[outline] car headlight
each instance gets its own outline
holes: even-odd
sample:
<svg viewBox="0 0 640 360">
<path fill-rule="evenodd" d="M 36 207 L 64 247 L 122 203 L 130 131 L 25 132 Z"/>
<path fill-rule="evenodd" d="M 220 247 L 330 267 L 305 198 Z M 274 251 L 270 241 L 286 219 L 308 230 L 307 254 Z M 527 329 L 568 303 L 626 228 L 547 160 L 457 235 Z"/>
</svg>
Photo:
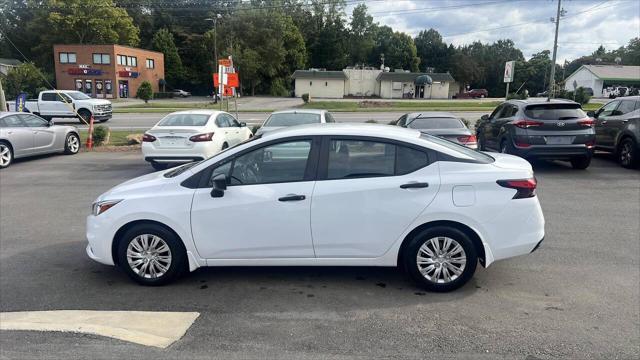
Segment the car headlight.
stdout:
<svg viewBox="0 0 640 360">
<path fill-rule="evenodd" d="M 92 204 L 92 215 L 97 216 L 103 213 L 122 201 L 123 200 L 106 200 L 102 201 L 99 201 Z"/>
</svg>

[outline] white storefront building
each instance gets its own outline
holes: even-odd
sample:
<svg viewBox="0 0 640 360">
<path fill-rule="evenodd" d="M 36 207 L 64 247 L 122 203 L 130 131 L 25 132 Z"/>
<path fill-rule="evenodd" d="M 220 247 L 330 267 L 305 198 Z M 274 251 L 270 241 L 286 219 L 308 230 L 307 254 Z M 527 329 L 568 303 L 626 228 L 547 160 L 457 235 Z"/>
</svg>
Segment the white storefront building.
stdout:
<svg viewBox="0 0 640 360">
<path fill-rule="evenodd" d="M 640 86 L 640 66 L 608 65 L 583 65 L 565 79 L 565 90 L 573 92 L 574 88 L 583 87 L 592 89 L 595 97 L 599 97 L 603 96 L 603 89 L 614 86 L 635 86 L 636 88 Z"/>
</svg>

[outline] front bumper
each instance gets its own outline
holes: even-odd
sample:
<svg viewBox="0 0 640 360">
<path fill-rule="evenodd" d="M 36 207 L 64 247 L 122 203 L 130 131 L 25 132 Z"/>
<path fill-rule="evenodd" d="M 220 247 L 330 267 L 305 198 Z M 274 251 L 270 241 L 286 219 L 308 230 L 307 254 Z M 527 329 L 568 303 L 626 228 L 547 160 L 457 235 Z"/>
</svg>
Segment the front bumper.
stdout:
<svg viewBox="0 0 640 360">
<path fill-rule="evenodd" d="M 93 260 L 106 265 L 114 265 L 114 261 L 112 255 L 112 244 L 115 233 L 110 226 L 110 221 L 107 216 L 101 218 L 103 214 L 99 216 L 88 215 L 86 219 L 86 237 L 88 241 L 86 249 L 87 255 Z"/>
<path fill-rule="evenodd" d="M 101 121 L 108 120 L 112 118 L 112 113 L 101 113 L 103 114 L 98 113 L 93 115 L 94 119 L 94 120 Z"/>
</svg>

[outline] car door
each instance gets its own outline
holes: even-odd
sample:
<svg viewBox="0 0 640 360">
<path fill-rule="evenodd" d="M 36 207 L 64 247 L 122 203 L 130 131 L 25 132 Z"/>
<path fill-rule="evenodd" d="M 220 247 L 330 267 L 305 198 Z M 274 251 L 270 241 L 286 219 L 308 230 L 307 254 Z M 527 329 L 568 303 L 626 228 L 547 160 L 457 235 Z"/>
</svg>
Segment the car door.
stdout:
<svg viewBox="0 0 640 360">
<path fill-rule="evenodd" d="M 54 92 L 46 92 L 41 95 L 41 100 L 39 103 L 39 109 L 41 114 L 45 116 L 61 116 L 65 115 L 70 111 L 68 107 L 71 106 L 66 104 L 65 98 L 62 97 L 62 94 L 58 94 Z"/>
<path fill-rule="evenodd" d="M 408 144 L 392 142 L 383 139 L 360 137 L 326 137 L 323 141 L 318 179 L 313 194 L 311 209 L 311 224 L 315 254 L 319 258 L 373 258 L 382 256 L 401 235 L 414 219 L 428 207 L 437 194 L 440 183 L 438 166 L 424 149 Z"/>
<path fill-rule="evenodd" d="M 509 106 L 509 104 L 502 104 L 495 109 L 491 114 L 485 123 L 483 128 L 483 132 L 485 139 L 485 146 L 489 148 L 499 150 L 499 143 L 498 134 L 501 127 L 503 123 L 500 119 L 501 115 Z"/>
<path fill-rule="evenodd" d="M 616 115 L 616 110 L 622 101 L 616 100 L 608 103 L 598 110 L 596 114 L 596 123 L 595 127 L 596 137 L 596 143 L 598 147 L 602 147 L 610 149 L 614 147 L 614 136 L 615 130 L 608 121 L 612 120 Z"/>
<path fill-rule="evenodd" d="M 620 136 L 622 132 L 625 128 L 629 120 L 628 114 L 632 112 L 636 109 L 636 101 L 632 99 L 622 99 L 619 106 L 617 108 L 609 117 L 606 126 L 609 130 L 609 133 L 612 138 L 612 146 L 617 146 Z"/>
<path fill-rule="evenodd" d="M 234 134 L 230 134 L 233 136 L 234 145 L 239 143 L 245 140 L 244 132 L 241 130 L 243 130 L 240 124 L 231 114 L 227 114 L 227 119 L 230 125 L 229 131 Z"/>
<path fill-rule="evenodd" d="M 33 154 L 34 140 L 33 132 L 22 120 L 18 115 L 8 115 L 0 119 L 0 126 L 2 126 L 5 133 L 13 148 L 14 154 L 16 158 Z"/>
<path fill-rule="evenodd" d="M 310 218 L 311 197 L 315 181 L 319 140 L 309 137 L 300 137 L 274 141 L 251 148 L 211 166 L 203 176 L 202 188 L 196 190 L 192 203 L 191 216 L 192 233 L 200 256 L 209 259 L 313 258 L 314 254 L 311 235 Z M 228 186 L 222 197 L 212 198 L 212 178 L 224 173 L 228 180 Z"/>
<path fill-rule="evenodd" d="M 21 114 L 19 115 L 27 127 L 31 129 L 33 136 L 33 154 L 44 153 L 53 151 L 56 138 L 56 134 L 53 128 L 50 127 L 47 121 L 37 116 L 30 114 Z"/>
<path fill-rule="evenodd" d="M 219 129 L 216 131 L 220 131 L 223 133 L 225 141 L 231 146 L 235 143 L 233 137 L 234 134 L 231 128 L 231 124 L 229 122 L 227 117 L 225 113 L 221 113 L 216 117 L 215 124 Z"/>
</svg>

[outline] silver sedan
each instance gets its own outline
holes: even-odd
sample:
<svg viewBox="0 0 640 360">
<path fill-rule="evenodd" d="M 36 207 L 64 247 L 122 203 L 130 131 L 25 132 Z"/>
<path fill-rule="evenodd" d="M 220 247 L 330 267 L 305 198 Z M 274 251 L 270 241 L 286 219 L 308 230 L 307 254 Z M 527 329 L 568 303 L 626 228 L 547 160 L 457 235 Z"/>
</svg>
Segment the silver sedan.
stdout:
<svg viewBox="0 0 640 360">
<path fill-rule="evenodd" d="M 0 112 L 0 169 L 8 167 L 15 158 L 19 158 L 44 154 L 61 152 L 70 155 L 78 153 L 80 146 L 80 139 L 78 131 L 75 127 L 53 125 L 49 122 L 35 115 L 29 113 L 9 112 Z"/>
</svg>

